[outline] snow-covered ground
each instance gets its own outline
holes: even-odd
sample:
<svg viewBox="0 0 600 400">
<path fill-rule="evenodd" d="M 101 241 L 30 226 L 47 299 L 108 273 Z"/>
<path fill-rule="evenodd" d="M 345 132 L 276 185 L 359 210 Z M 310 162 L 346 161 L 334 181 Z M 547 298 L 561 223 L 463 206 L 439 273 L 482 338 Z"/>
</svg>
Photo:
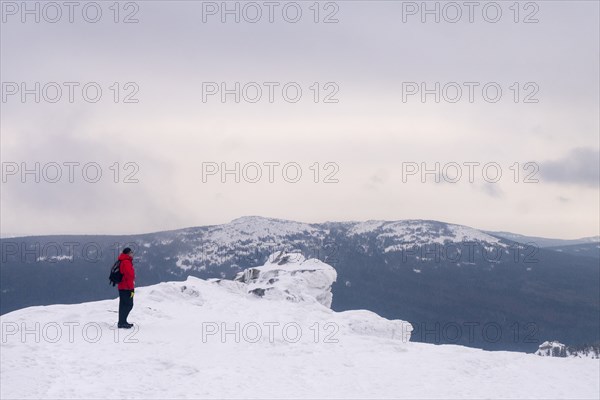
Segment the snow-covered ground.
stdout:
<svg viewBox="0 0 600 400">
<path fill-rule="evenodd" d="M 401 320 L 389 321 L 365 310 L 334 312 L 318 301 L 325 298 L 335 277 L 325 264 L 299 258 L 286 263 L 271 262 L 239 281 L 189 279 L 183 282 L 170 282 L 136 289 L 135 305 L 129 319 L 137 329 L 115 330 L 117 299 L 73 305 L 56 305 L 23 309 L 2 316 L 1 369 L 0 398 L 16 398 L 403 398 L 600 398 L 600 360 L 541 357 L 531 354 L 486 351 L 452 345 L 434 345 L 409 342 L 411 325 Z M 268 296 L 267 292 L 285 293 L 293 282 L 295 290 L 306 289 L 301 296 Z M 248 292 L 258 288 L 265 290 L 263 297 Z"/>
</svg>

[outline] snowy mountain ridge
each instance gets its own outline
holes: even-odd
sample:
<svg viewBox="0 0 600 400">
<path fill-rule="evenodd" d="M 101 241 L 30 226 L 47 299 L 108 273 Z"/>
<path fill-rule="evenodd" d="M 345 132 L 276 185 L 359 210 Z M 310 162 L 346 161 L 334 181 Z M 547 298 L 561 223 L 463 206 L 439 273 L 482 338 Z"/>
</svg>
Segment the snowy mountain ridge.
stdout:
<svg viewBox="0 0 600 400">
<path fill-rule="evenodd" d="M 578 239 L 561 239 L 530 236 L 508 232 L 502 231 L 484 231 L 485 233 L 517 242 L 524 243 L 534 243 L 541 247 L 548 247 L 581 244 L 589 244 L 600 243 L 600 236 L 583 237 Z"/>
<path fill-rule="evenodd" d="M 548 398 L 598 398 L 600 365 L 596 360 L 540 357 L 531 354 L 485 351 L 453 345 L 435 345 L 409 342 L 412 327 L 406 321 L 385 319 L 372 312 L 361 310 L 335 312 L 314 299 L 317 292 L 327 292 L 326 283 L 332 279 L 329 267 L 317 260 L 289 259 L 279 264 L 286 255 L 279 253 L 263 266 L 242 274 L 249 279 L 207 281 L 193 277 L 181 282 L 166 282 L 136 289 L 135 306 L 130 317 L 136 328 L 130 331 L 112 329 L 116 318 L 117 299 L 78 304 L 31 307 L 2 315 L 3 326 L 0 394 L 2 398 L 392 398 L 522 398 L 534 396 Z M 268 283 L 283 294 L 289 288 L 292 277 L 296 289 L 302 297 L 261 296 L 252 290 L 255 284 Z M 268 377 L 268 384 L 249 380 L 249 370 L 253 376 Z M 122 376 L 128 377 L 125 384 L 114 384 Z M 271 273 L 276 271 L 278 280 L 271 282 Z"/>
<path fill-rule="evenodd" d="M 509 246 L 500 239 L 484 232 L 470 227 L 434 221 L 420 220 L 345 222 L 331 222 L 316 224 L 311 224 L 279 219 L 254 216 L 248 216 L 235 219 L 227 224 L 193 228 L 169 232 L 192 248 L 177 254 L 176 266 L 184 270 L 204 270 L 208 264 L 223 263 L 234 258 L 231 252 L 235 251 L 237 256 L 244 255 L 251 257 L 258 253 L 269 254 L 277 250 L 289 251 L 308 246 L 316 251 L 326 252 L 328 238 L 333 230 L 337 230 L 347 237 L 358 239 L 375 234 L 377 246 L 382 248 L 383 252 L 396 252 L 421 246 L 471 243 L 478 244 L 488 250 L 496 246 L 505 247 Z M 165 244 L 164 240 L 142 243 L 145 248 Z M 165 243 L 172 242 L 173 238 Z"/>
</svg>

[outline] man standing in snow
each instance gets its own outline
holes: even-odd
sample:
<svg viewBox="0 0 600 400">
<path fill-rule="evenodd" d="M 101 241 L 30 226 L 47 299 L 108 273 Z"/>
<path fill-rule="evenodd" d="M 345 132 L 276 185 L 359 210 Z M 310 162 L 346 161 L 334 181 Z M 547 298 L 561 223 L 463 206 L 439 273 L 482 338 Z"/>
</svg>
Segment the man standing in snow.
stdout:
<svg viewBox="0 0 600 400">
<path fill-rule="evenodd" d="M 120 303 L 119 301 L 119 315 L 118 328 L 122 328 L 129 329 L 134 325 L 127 322 L 127 318 L 133 307 L 134 287 L 135 271 L 133 265 L 133 252 L 130 247 L 125 247 L 117 259 L 120 261 L 120 271 L 123 276 L 121 281 L 118 285 Z"/>
</svg>

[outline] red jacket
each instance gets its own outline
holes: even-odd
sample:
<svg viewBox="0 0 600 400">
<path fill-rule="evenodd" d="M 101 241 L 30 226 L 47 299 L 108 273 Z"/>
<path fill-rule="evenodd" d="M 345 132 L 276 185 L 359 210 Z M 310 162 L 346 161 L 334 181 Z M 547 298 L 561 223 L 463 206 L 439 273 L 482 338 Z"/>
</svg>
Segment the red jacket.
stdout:
<svg viewBox="0 0 600 400">
<path fill-rule="evenodd" d="M 120 271 L 123 275 L 122 281 L 118 285 L 118 290 L 134 290 L 135 270 L 133 266 L 132 260 L 131 256 L 127 254 L 121 253 L 117 259 L 121 261 L 120 264 Z"/>
</svg>

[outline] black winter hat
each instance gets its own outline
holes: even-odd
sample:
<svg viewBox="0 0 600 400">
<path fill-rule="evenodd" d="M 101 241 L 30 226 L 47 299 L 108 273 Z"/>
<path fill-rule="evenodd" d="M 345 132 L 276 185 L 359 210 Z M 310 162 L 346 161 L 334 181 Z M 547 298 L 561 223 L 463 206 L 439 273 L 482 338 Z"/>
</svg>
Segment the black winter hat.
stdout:
<svg viewBox="0 0 600 400">
<path fill-rule="evenodd" d="M 122 253 L 125 254 L 129 254 L 131 252 L 131 248 L 127 247 L 123 249 Z"/>
</svg>

